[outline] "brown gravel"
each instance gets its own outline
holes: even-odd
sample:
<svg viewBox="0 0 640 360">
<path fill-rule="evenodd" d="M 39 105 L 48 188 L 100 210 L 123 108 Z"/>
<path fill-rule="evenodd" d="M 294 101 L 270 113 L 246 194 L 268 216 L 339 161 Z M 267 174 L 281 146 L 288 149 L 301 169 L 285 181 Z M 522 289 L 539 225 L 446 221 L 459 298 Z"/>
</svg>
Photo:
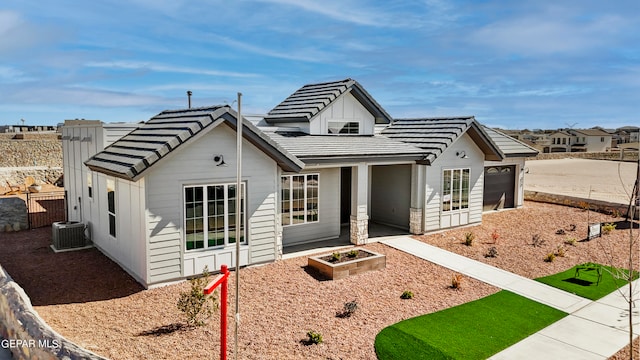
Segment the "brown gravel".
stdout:
<svg viewBox="0 0 640 360">
<path fill-rule="evenodd" d="M 499 289 L 466 277 L 461 290 L 449 289 L 454 272 L 379 244 L 370 244 L 367 248 L 387 255 L 387 269 L 335 281 L 319 281 L 306 268 L 306 256 L 241 270 L 241 315 L 239 359 L 375 359 L 373 344 L 376 334 L 385 327 L 403 319 L 444 309 L 494 293 Z M 217 358 L 219 342 L 219 322 L 215 317 L 204 327 L 180 330 L 157 336 L 140 334 L 183 322 L 175 304 L 181 291 L 188 289 L 188 284 L 180 283 L 145 291 L 114 264 L 94 249 L 58 254 L 45 250 L 50 238 L 50 228 L 0 235 L 0 262 L 31 297 L 37 311 L 55 330 L 80 345 L 111 359 L 158 359 Z M 586 235 L 587 213 L 577 209 L 527 202 L 523 209 L 486 214 L 483 218 L 483 225 L 419 237 L 423 241 L 531 278 L 559 272 L 584 261 L 609 262 L 604 253 L 623 259 L 628 245 L 628 231 L 617 230 L 603 238 L 564 246 L 567 254 L 551 263 L 544 262 L 542 258 L 571 236 L 582 240 Z M 351 319 L 335 317 L 345 303 L 355 299 L 359 308 Z M 307 346 L 301 343 L 310 329 L 320 332 L 324 338 L 324 344 Z M 620 220 L 607 215 L 590 213 L 590 220 L 612 222 Z M 472 231 L 477 237 L 472 247 L 461 244 L 465 233 Z M 529 245 L 533 234 L 538 234 L 547 241 L 541 248 Z M 229 355 L 233 355 L 233 317 L 229 314 Z M 576 223 L 577 231 L 557 236 L 555 231 Z M 400 300 L 403 290 L 414 291 L 415 299 Z M 230 291 L 230 312 L 233 312 L 234 277 L 232 273 Z M 492 245 L 499 251 L 497 258 L 484 258 Z M 489 244 L 493 230 L 501 235 L 496 244 Z"/>
</svg>

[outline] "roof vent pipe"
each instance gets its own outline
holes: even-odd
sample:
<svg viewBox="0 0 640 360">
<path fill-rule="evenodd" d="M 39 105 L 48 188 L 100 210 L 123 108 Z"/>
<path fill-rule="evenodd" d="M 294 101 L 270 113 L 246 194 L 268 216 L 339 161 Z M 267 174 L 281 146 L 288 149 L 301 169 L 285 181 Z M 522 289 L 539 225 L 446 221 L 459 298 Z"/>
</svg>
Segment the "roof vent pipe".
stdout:
<svg viewBox="0 0 640 360">
<path fill-rule="evenodd" d="M 190 110 L 191 106 L 191 99 L 192 91 L 187 91 L 188 101 L 188 107 Z"/>
</svg>

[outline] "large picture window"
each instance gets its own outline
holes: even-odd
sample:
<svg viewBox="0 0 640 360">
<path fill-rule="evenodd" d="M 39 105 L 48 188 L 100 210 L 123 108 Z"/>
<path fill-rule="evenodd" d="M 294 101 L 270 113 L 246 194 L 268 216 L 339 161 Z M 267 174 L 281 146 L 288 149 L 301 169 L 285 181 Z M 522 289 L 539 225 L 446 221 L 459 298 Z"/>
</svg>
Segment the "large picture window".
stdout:
<svg viewBox="0 0 640 360">
<path fill-rule="evenodd" d="M 185 217 L 185 232 L 186 250 L 210 248 L 228 245 L 236 242 L 236 226 L 240 226 L 240 243 L 246 243 L 245 228 L 245 185 L 241 185 L 240 208 L 240 216 L 236 215 L 236 203 L 237 199 L 236 184 L 218 184 L 214 185 L 185 186 L 184 191 Z"/>
<path fill-rule="evenodd" d="M 464 209 L 468 209 L 469 205 L 470 169 L 448 169 L 443 171 L 442 204 L 442 212 L 461 210 Z"/>
<path fill-rule="evenodd" d="M 319 174 L 306 174 L 302 175 L 286 175 L 281 177 L 281 200 L 282 222 L 283 226 L 307 223 L 316 222 L 319 220 L 318 213 L 319 189 Z"/>
<path fill-rule="evenodd" d="M 116 237 L 116 196 L 115 181 L 111 179 L 107 179 L 106 183 L 107 187 L 108 222 L 109 224 L 109 233 L 112 237 Z"/>
</svg>

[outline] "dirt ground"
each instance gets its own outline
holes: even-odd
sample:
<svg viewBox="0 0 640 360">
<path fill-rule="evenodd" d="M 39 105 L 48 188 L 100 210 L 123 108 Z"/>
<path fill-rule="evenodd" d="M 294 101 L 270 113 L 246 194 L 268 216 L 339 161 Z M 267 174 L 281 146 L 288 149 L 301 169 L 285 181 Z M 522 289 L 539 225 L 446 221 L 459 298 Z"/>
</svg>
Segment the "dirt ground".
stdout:
<svg viewBox="0 0 640 360">
<path fill-rule="evenodd" d="M 597 200 L 628 204 L 637 174 L 637 163 L 600 160 L 566 158 L 554 160 L 530 160 L 525 162 L 525 190 L 544 192 Z"/>
<path fill-rule="evenodd" d="M 387 256 L 387 268 L 335 281 L 325 281 L 308 269 L 306 257 L 283 260 L 261 266 L 247 267 L 240 272 L 241 316 L 239 343 L 239 359 L 375 359 L 374 340 L 378 332 L 387 326 L 407 318 L 437 311 L 489 295 L 499 289 L 470 278 L 464 278 L 461 290 L 451 290 L 452 271 L 380 244 L 372 244 L 365 247 Z M 94 352 L 113 359 L 185 359 L 214 358 L 219 345 L 219 319 L 213 317 L 207 326 L 192 329 L 181 326 L 184 321 L 176 307 L 179 294 L 190 287 L 185 282 L 145 291 L 125 272 L 95 249 L 55 254 L 49 248 L 51 229 L 38 229 L 0 235 L 0 262 L 30 296 L 36 310 L 54 329 L 72 341 Z M 588 260 L 623 265 L 628 245 L 628 232 L 619 218 L 562 206 L 526 202 L 524 209 L 497 212 L 484 215 L 482 225 L 418 237 L 421 240 L 530 278 L 556 273 Z M 618 227 L 611 235 L 585 242 L 587 220 L 618 223 Z M 234 273 L 230 279 L 229 356 L 233 356 Z M 322 333 L 325 343 L 306 347 L 302 342 L 310 329 Z M 350 318 L 335 317 L 345 303 L 357 300 L 359 310 Z M 557 251 L 560 245 L 567 253 L 549 264 L 543 260 L 548 253 Z M 464 232 L 473 232 L 477 237 L 474 246 L 463 245 Z M 538 247 L 530 245 L 534 234 L 546 241 Z M 399 299 L 405 289 L 415 293 L 413 300 Z M 495 247 L 498 255 L 494 258 L 484 257 L 490 247 Z M 566 229 L 566 235 L 556 235 L 557 229 Z M 491 234 L 495 232 L 500 235 L 494 244 Z M 564 243 L 572 238 L 578 240 L 572 245 Z M 571 224 L 577 228 L 571 232 Z"/>
</svg>

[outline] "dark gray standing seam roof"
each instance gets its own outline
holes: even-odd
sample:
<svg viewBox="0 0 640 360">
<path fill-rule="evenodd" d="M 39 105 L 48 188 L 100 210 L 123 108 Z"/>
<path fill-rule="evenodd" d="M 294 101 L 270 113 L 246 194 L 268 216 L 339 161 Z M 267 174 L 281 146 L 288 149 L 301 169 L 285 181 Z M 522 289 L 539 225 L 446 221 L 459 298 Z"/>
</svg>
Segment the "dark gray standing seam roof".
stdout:
<svg viewBox="0 0 640 360">
<path fill-rule="evenodd" d="M 225 121 L 234 130 L 237 125 L 237 113 L 227 106 L 216 106 L 211 107 L 164 111 L 152 118 L 143 125 L 113 143 L 86 161 L 85 165 L 92 170 L 132 181 L 140 179 L 145 171 L 194 138 L 209 131 Z M 271 157 L 284 169 L 290 171 L 299 171 L 303 168 L 304 164 L 265 135 L 247 120 L 243 120 L 243 137 Z"/>
<path fill-rule="evenodd" d="M 341 96 L 349 92 L 370 112 L 374 115 L 377 123 L 391 123 L 391 117 L 386 112 L 357 81 L 350 78 L 338 81 L 306 85 L 299 89 L 270 111 L 264 119 L 268 123 L 299 122 L 308 122 L 330 104 Z"/>
<path fill-rule="evenodd" d="M 412 145 L 381 136 L 343 135 L 311 135 L 300 132 L 264 132 L 286 150 L 307 164 L 330 163 L 337 163 L 355 161 L 416 161 L 420 162 L 424 159 L 425 151 Z"/>
<path fill-rule="evenodd" d="M 452 144 L 463 134 L 468 133 L 474 141 L 485 154 L 485 159 L 490 160 L 502 160 L 504 156 L 499 148 L 477 122 L 473 116 L 467 117 L 427 118 L 405 119 L 395 119 L 393 123 L 381 132 L 381 134 L 391 139 L 404 142 L 415 146 L 425 150 L 427 154 L 425 159 L 428 164 L 432 163 Z"/>
<path fill-rule="evenodd" d="M 484 131 L 486 132 L 493 141 L 497 145 L 507 158 L 512 157 L 534 157 L 538 155 L 539 151 L 536 149 L 514 138 L 499 131 L 483 126 Z"/>
</svg>

